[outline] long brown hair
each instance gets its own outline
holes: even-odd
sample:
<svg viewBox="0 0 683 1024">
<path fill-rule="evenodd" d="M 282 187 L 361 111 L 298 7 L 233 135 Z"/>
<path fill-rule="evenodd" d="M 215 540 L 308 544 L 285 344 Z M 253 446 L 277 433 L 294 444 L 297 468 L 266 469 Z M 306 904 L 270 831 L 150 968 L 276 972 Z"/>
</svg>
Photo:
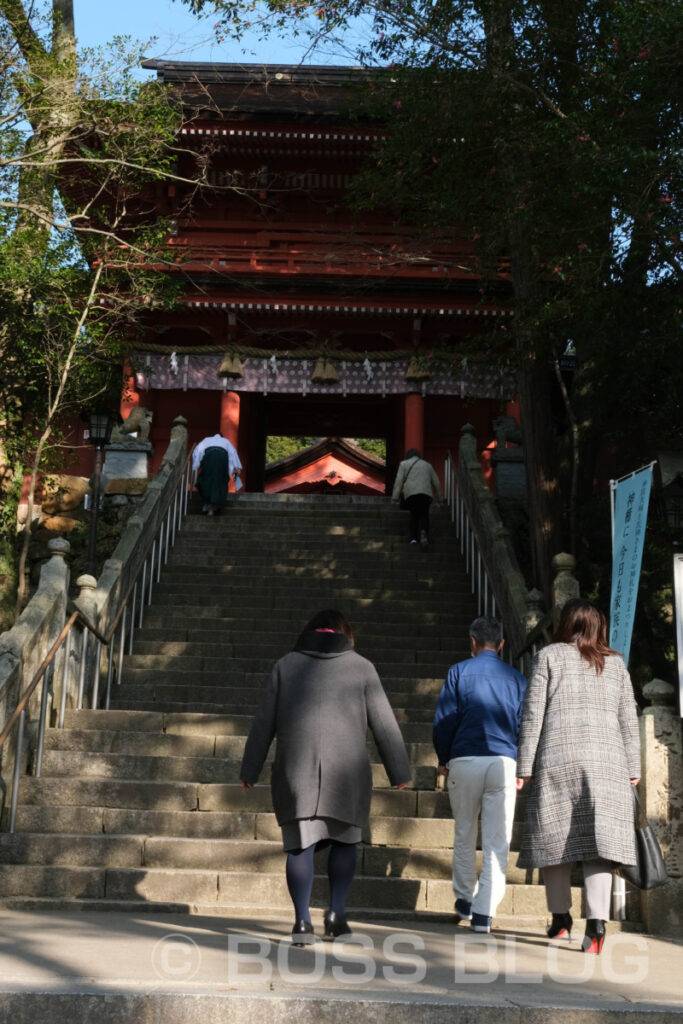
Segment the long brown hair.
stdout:
<svg viewBox="0 0 683 1024">
<path fill-rule="evenodd" d="M 596 671 L 599 676 L 604 669 L 605 657 L 620 653 L 607 646 L 607 621 L 602 611 L 589 602 L 577 598 L 568 600 L 563 608 L 554 638 L 555 642 L 576 644 L 580 654 Z"/>
</svg>

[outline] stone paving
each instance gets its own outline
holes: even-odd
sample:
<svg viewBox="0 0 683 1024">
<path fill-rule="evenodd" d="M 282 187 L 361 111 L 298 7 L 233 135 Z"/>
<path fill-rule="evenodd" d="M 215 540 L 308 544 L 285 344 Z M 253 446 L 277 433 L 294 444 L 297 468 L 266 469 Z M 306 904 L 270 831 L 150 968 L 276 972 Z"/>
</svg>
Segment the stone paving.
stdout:
<svg viewBox="0 0 683 1024">
<path fill-rule="evenodd" d="M 47 1021 L 188 1024 L 198 1021 L 223 1022 L 369 1020 L 378 1024 L 476 1022 L 480 1024 L 545 1024 L 554 1021 L 586 1024 L 590 1021 L 666 1024 L 683 1016 L 683 945 L 626 931 L 609 933 L 601 957 L 583 954 L 579 945 L 585 922 L 577 921 L 570 945 L 550 945 L 540 929 L 496 929 L 487 937 L 447 922 L 352 922 L 354 937 L 297 949 L 289 942 L 290 919 L 256 912 L 253 916 L 222 918 L 183 915 L 1 911 L 0 916 L 0 1022 Z M 321 914 L 314 913 L 315 930 L 322 932 Z"/>
</svg>

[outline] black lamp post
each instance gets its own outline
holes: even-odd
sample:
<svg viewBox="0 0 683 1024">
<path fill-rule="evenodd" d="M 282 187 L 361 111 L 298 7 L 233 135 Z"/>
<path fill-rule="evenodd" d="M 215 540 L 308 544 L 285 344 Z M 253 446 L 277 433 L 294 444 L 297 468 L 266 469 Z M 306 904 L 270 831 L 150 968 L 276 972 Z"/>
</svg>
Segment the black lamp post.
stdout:
<svg viewBox="0 0 683 1024">
<path fill-rule="evenodd" d="M 113 413 L 106 411 L 90 412 L 88 416 L 89 426 L 89 439 L 95 450 L 95 466 L 93 475 L 91 479 L 91 512 L 88 559 L 88 572 L 94 576 L 96 571 L 96 551 L 97 521 L 99 510 L 100 493 L 103 458 L 103 449 L 109 442 L 115 420 Z"/>
</svg>

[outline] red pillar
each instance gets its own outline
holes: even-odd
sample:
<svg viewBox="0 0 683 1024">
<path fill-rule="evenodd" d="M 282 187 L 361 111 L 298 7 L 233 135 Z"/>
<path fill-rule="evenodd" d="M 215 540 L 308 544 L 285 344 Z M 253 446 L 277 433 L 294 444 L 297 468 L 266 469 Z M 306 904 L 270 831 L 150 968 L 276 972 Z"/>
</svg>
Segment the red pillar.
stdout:
<svg viewBox="0 0 683 1024">
<path fill-rule="evenodd" d="M 421 394 L 415 393 L 405 394 L 404 405 L 404 453 L 411 448 L 416 448 L 423 455 L 424 435 L 424 400 Z"/>
<path fill-rule="evenodd" d="M 239 429 L 240 407 L 240 397 L 238 393 L 227 391 L 222 394 L 221 402 L 220 423 L 220 432 L 226 439 L 230 441 L 239 452 Z M 229 490 L 234 492 L 234 484 L 231 479 Z"/>
<path fill-rule="evenodd" d="M 220 433 L 227 439 L 238 449 L 240 408 L 240 397 L 238 393 L 228 391 L 223 393 L 221 400 L 220 425 Z"/>
</svg>

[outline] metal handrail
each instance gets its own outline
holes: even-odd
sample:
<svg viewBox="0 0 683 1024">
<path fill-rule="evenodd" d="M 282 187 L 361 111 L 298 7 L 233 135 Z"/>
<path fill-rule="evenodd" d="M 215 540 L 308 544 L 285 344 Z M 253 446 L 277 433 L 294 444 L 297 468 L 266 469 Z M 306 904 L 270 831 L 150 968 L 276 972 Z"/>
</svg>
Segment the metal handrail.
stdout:
<svg viewBox="0 0 683 1024">
<path fill-rule="evenodd" d="M 495 617 L 497 605 L 495 592 L 482 557 L 476 532 L 472 524 L 464 502 L 457 489 L 455 461 L 450 449 L 446 457 L 444 470 L 445 486 L 445 500 L 451 511 L 451 522 L 455 524 L 457 537 L 460 541 L 461 554 L 464 558 L 466 571 L 472 580 L 472 594 L 476 596 L 479 615 L 491 615 Z"/>
<path fill-rule="evenodd" d="M 460 550 L 465 562 L 466 573 L 471 579 L 471 592 L 476 598 L 479 615 L 490 615 L 495 618 L 497 609 L 503 605 L 497 599 L 494 586 L 482 554 L 476 529 L 470 518 L 469 512 L 457 486 L 457 477 L 456 464 L 450 449 L 446 456 L 444 467 L 444 497 L 451 511 L 451 521 L 455 526 L 456 536 L 460 541 Z M 515 664 L 522 672 L 526 671 L 529 655 L 535 655 L 538 649 L 545 644 L 537 642 L 544 636 L 545 619 L 534 630 L 527 635 L 525 645 L 518 650 L 513 650 L 512 644 L 508 643 L 503 648 L 509 664 Z M 508 632 L 503 622 L 504 631 Z"/>
<path fill-rule="evenodd" d="M 137 627 L 142 627 L 145 604 L 151 604 L 154 578 L 160 583 L 162 563 L 166 564 L 188 506 L 195 475 L 191 467 L 192 448 L 186 458 L 178 484 L 171 494 L 155 535 L 147 546 L 114 618 L 105 632 L 100 631 L 82 610 L 75 608 L 19 700 L 13 713 L 0 734 L 0 752 L 18 721 L 18 733 L 15 754 L 10 807 L 9 832 L 15 832 L 19 787 L 26 721 L 26 709 L 30 699 L 42 681 L 34 776 L 40 778 L 41 772 L 49 702 L 54 700 L 54 677 L 57 656 L 64 647 L 61 691 L 57 727 L 63 728 L 65 719 L 69 671 L 75 626 L 78 622 L 82 626 L 81 655 L 76 710 L 83 710 L 86 685 L 86 671 L 90 635 L 97 642 L 90 706 L 98 709 L 102 648 L 108 648 L 107 676 L 104 709 L 109 711 L 115 661 L 118 646 L 117 687 L 121 685 L 123 674 L 122 669 L 126 638 L 129 642 L 128 653 L 132 653 L 137 611 Z M 118 630 L 119 636 L 118 645 L 114 641 Z M 130 628 L 126 637 L 126 619 Z M 131 596 L 130 618 L 127 613 Z"/>
</svg>

